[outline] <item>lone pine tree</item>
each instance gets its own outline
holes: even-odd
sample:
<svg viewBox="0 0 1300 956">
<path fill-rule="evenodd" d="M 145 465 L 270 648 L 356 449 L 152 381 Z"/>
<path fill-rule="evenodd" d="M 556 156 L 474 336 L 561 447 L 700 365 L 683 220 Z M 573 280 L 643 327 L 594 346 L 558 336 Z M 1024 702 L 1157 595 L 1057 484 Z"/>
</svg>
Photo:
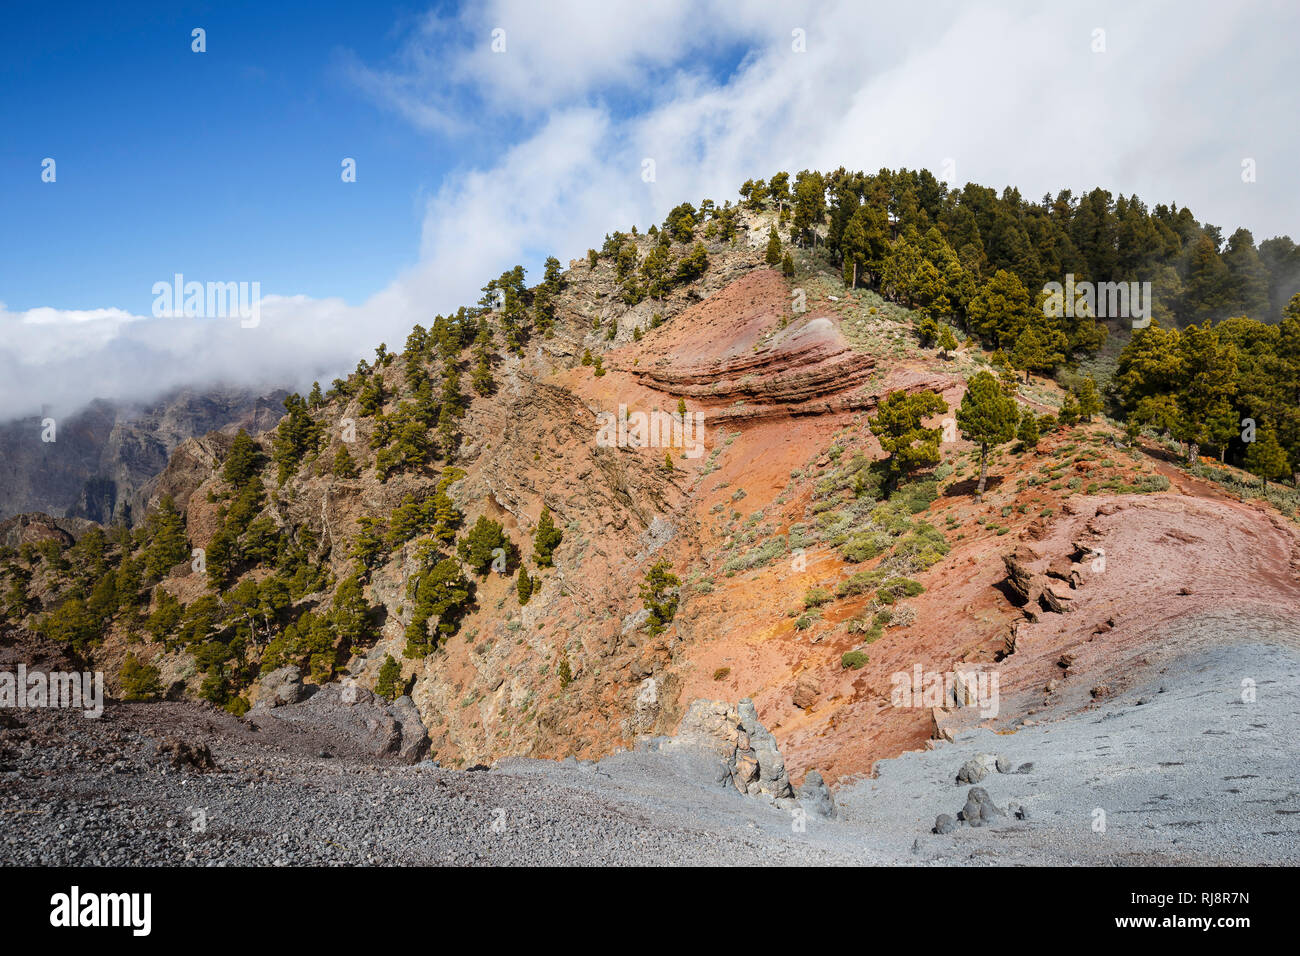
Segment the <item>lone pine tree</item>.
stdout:
<svg viewBox="0 0 1300 956">
<path fill-rule="evenodd" d="M 968 382 L 966 392 L 956 414 L 956 423 L 964 438 L 980 445 L 980 471 L 975 501 L 981 501 L 986 486 L 988 453 L 990 446 L 1007 442 L 1014 436 L 1020 418 L 1015 400 L 1005 395 L 997 379 L 987 371 L 980 371 Z"/>
</svg>

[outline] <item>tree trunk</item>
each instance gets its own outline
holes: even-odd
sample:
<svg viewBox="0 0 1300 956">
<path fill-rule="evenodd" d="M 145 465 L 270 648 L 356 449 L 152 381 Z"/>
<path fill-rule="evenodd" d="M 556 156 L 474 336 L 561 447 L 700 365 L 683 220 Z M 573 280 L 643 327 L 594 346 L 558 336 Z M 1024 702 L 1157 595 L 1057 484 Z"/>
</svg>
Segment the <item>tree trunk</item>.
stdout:
<svg viewBox="0 0 1300 956">
<path fill-rule="evenodd" d="M 855 290 L 857 281 L 857 274 L 858 266 L 856 260 L 853 263 L 852 284 L 850 288 Z"/>
<path fill-rule="evenodd" d="M 976 502 L 981 502 L 986 485 L 986 467 L 988 444 L 983 442 L 981 445 L 980 470 L 979 479 L 975 498 Z"/>
</svg>

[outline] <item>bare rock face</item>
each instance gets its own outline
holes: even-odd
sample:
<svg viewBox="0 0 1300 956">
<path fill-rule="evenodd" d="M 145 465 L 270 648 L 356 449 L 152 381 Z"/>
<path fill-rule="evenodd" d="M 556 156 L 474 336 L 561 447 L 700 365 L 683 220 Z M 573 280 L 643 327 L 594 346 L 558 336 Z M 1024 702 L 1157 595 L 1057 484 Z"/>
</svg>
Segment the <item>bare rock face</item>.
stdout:
<svg viewBox="0 0 1300 956">
<path fill-rule="evenodd" d="M 753 701 L 747 698 L 740 701 L 738 708 L 741 728 L 746 735 L 758 767 L 757 779 L 751 777 L 747 782 L 747 790 L 750 794 L 763 793 L 778 799 L 793 798 L 793 789 L 786 772 L 784 761 L 774 737 L 759 720 Z M 741 749 L 738 741 L 736 754 L 739 761 Z M 738 778 L 733 773 L 733 782 Z"/>
<path fill-rule="evenodd" d="M 738 426 L 779 418 L 872 408 L 887 394 L 894 391 L 943 390 L 954 384 L 947 376 L 916 372 L 896 375 L 881 392 L 864 388 L 877 370 L 876 358 L 852 346 L 843 334 L 833 313 L 799 315 L 787 323 L 790 291 L 778 271 L 758 268 L 685 311 L 681 321 L 699 331 L 686 341 L 652 333 L 614 365 L 660 393 L 708 404 L 710 422 Z"/>
<path fill-rule="evenodd" d="M 267 674 L 261 679 L 260 687 L 254 707 L 258 709 L 268 709 L 297 703 L 305 699 L 308 693 L 302 682 L 302 673 L 298 667 L 290 665 L 275 670 Z"/>
<path fill-rule="evenodd" d="M 91 522 L 75 518 L 54 518 L 45 514 L 36 513 L 16 515 L 0 522 L 0 545 L 17 549 L 28 543 L 37 544 L 46 540 L 57 540 L 62 547 L 70 545 L 92 526 Z"/>
<path fill-rule="evenodd" d="M 388 709 L 398 724 L 401 732 L 401 740 L 396 756 L 401 763 L 413 764 L 423 759 L 429 749 L 430 741 L 418 711 L 411 697 L 404 695 L 393 702 Z"/>
<path fill-rule="evenodd" d="M 659 715 L 659 703 L 657 683 L 653 677 L 646 676 L 642 681 L 637 692 L 633 720 L 634 729 L 636 733 L 647 733 L 654 725 Z"/>
</svg>

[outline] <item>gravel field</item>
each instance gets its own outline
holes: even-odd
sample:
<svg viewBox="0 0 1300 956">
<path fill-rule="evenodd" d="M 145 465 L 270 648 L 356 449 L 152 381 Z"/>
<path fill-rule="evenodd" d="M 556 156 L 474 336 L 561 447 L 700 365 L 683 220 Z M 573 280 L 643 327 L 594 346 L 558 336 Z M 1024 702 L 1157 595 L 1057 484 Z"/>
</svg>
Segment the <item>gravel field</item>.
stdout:
<svg viewBox="0 0 1300 956">
<path fill-rule="evenodd" d="M 1286 643 L 1243 643 L 1192 651 L 1165 663 L 1114 699 L 1062 717 L 1041 711 L 1032 723 L 995 732 L 984 730 L 879 764 L 876 777 L 836 787 L 837 818 L 824 820 L 717 787 L 715 757 L 663 740 L 592 763 L 507 759 L 491 770 L 462 771 L 370 762 L 308 732 L 288 726 L 257 730 L 223 712 L 188 703 L 110 704 L 99 721 L 56 710 L 5 712 L 0 737 L 0 861 L 6 864 L 273 865 L 336 864 L 628 864 L 635 865 L 1143 863 L 1295 864 L 1300 861 L 1300 777 L 1295 744 L 1300 725 L 1300 655 Z M 978 783 L 1000 809 L 1022 804 L 1026 818 L 1010 813 L 979 829 L 961 824 L 947 836 L 930 832 L 939 814 L 957 815 L 971 787 L 954 782 L 963 763 L 980 753 L 1004 756 L 1011 773 L 991 772 Z M 169 738 L 208 748 L 216 769 L 178 766 L 158 743 Z M 1255 680 L 1257 701 L 1242 702 L 1242 678 Z"/>
</svg>

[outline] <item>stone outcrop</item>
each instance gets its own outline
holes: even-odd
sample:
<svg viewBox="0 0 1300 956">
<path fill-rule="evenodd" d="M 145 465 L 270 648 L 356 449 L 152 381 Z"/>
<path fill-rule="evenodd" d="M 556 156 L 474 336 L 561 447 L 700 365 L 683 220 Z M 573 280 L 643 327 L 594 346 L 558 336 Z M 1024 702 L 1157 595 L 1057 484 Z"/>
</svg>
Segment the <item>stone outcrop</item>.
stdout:
<svg viewBox="0 0 1300 956">
<path fill-rule="evenodd" d="M 680 744 L 703 746 L 714 752 L 723 760 L 726 770 L 719 778 L 722 783 L 748 796 L 767 796 L 783 806 L 793 805 L 795 796 L 776 740 L 760 721 L 752 700 L 745 698 L 734 709 L 724 702 L 699 700 L 693 702 L 684 718 L 675 741 Z"/>
<path fill-rule="evenodd" d="M 256 699 L 253 705 L 254 709 L 268 709 L 297 703 L 305 699 L 308 693 L 302 682 L 302 674 L 298 667 L 290 665 L 274 670 L 262 677 Z"/>
<path fill-rule="evenodd" d="M 1049 575 L 1035 571 L 1030 565 L 1041 560 L 1039 555 L 1026 545 L 1020 545 L 1003 557 L 1006 573 L 1006 584 L 1023 606 L 1027 617 L 1036 618 L 1036 609 L 1057 613 L 1069 612 L 1072 598 L 1067 589 L 1049 579 Z"/>
<path fill-rule="evenodd" d="M 427 732 L 411 699 L 404 697 L 390 705 L 369 691 L 351 684 L 327 684 L 305 700 L 274 707 L 268 706 L 251 709 L 247 716 L 252 725 L 259 728 L 267 721 L 286 721 L 316 735 L 323 741 L 332 742 L 337 750 L 370 757 L 391 759 L 405 763 L 417 763 L 427 752 L 430 744 Z M 293 687 L 291 677 L 278 683 L 277 688 Z"/>
</svg>

